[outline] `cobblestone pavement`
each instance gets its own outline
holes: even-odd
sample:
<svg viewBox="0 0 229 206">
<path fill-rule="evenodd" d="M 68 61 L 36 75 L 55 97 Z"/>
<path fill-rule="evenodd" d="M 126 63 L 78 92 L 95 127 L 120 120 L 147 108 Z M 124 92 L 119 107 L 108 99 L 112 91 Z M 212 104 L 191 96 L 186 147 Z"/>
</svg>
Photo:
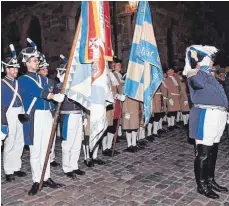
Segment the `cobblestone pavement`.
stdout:
<svg viewBox="0 0 229 206">
<path fill-rule="evenodd" d="M 122 153 L 112 158 L 102 158 L 106 160 L 106 165 L 100 166 L 96 166 L 92 169 L 86 168 L 83 162 L 83 151 L 81 155 L 80 164 L 80 168 L 86 171 L 86 175 L 80 177 L 76 180 L 69 180 L 64 174 L 61 168 L 51 170 L 51 176 L 53 180 L 66 184 L 66 187 L 55 190 L 49 188 L 45 188 L 37 195 L 32 197 L 27 195 L 28 191 L 32 184 L 30 167 L 29 162 L 29 152 L 25 151 L 23 155 L 23 171 L 27 171 L 28 175 L 22 178 L 16 178 L 16 182 L 10 183 L 6 183 L 2 170 L 1 189 L 1 198 L 3 205 L 50 206 L 79 206 L 83 205 L 88 206 L 106 206 L 110 205 L 115 206 L 138 206 L 154 205 L 167 206 L 169 205 L 182 206 L 188 205 L 193 206 L 199 206 L 203 205 L 212 206 L 219 206 L 217 205 L 229 206 L 229 193 L 220 193 L 220 200 L 212 200 L 199 195 L 196 191 L 195 181 L 193 171 L 193 166 L 194 154 L 193 145 L 187 143 L 187 139 L 185 130 L 181 129 L 169 133 L 149 144 L 145 149 L 132 154 L 132 153 L 123 152 L 126 146 L 126 141 L 124 140 L 117 144 L 117 148 Z M 220 146 L 216 173 L 218 182 L 229 187 L 229 145 L 225 135 Z M 61 163 L 61 156 L 60 139 L 56 144 L 56 160 Z"/>
</svg>

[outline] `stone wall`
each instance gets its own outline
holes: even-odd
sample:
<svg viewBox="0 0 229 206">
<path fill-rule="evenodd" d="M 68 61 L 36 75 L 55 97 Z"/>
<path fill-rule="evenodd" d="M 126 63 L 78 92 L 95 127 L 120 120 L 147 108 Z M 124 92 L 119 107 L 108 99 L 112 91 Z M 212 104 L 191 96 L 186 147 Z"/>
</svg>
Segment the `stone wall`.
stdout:
<svg viewBox="0 0 229 206">
<path fill-rule="evenodd" d="M 8 15 L 4 21 L 2 19 L 2 36 L 4 44 L 4 53 L 9 53 L 8 45 L 11 43 L 15 44 L 17 52 L 20 52 L 21 49 L 27 46 L 26 38 L 29 37 L 35 41 L 28 33 L 29 27 L 31 26 L 30 23 L 33 19 L 37 19 L 40 25 L 41 31 L 40 38 L 41 36 L 41 45 L 42 51 L 46 56 L 48 60 L 52 62 L 50 66 L 54 69 L 58 64 L 60 53 L 68 56 L 70 51 L 72 42 L 76 27 L 77 20 L 80 12 L 78 9 L 80 6 L 80 2 L 40 2 L 33 6 L 29 7 L 22 7 L 12 11 L 10 15 Z M 12 34 L 12 29 L 16 30 L 15 25 L 17 26 L 17 31 Z M 18 38 L 9 38 L 14 36 Z"/>
<path fill-rule="evenodd" d="M 54 70 L 59 63 L 59 55 L 62 54 L 68 56 L 70 51 L 76 26 L 80 13 L 80 2 L 62 2 L 41 2 L 29 7 L 23 6 L 14 10 L 6 17 L 2 19 L 2 40 L 4 48 L 4 54 L 9 53 L 8 44 L 14 43 L 18 52 L 27 45 L 26 39 L 29 34 L 29 29 L 31 26 L 31 22 L 35 22 L 40 29 L 40 44 L 41 49 L 51 63 L 51 68 Z M 218 34 L 212 27 L 211 23 L 205 19 L 205 14 L 207 10 L 197 4 L 192 2 L 150 2 L 151 9 L 155 34 L 161 61 L 163 65 L 168 65 L 181 59 L 184 59 L 185 52 L 185 48 L 192 43 L 201 43 L 202 39 L 204 40 L 206 36 L 211 39 L 210 43 L 219 46 L 223 44 L 222 38 Z M 123 66 L 126 70 L 134 31 L 136 17 L 136 13 L 126 13 L 125 9 L 128 2 L 116 2 L 116 13 L 117 51 L 116 55 L 123 60 Z M 111 1 L 111 20 L 113 20 L 113 4 Z M 115 42 L 113 37 L 113 48 Z M 196 26 L 198 20 L 199 27 Z M 113 24 L 112 26 L 112 34 L 113 32 Z"/>
</svg>

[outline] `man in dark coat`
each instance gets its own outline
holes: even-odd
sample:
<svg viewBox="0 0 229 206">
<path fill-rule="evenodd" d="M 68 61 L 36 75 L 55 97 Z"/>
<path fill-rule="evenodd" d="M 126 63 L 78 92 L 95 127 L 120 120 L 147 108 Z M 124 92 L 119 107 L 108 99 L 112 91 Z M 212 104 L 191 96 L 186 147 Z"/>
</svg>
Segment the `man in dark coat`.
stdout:
<svg viewBox="0 0 229 206">
<path fill-rule="evenodd" d="M 189 134 L 191 138 L 195 139 L 196 147 L 196 156 L 194 164 L 194 169 L 196 180 L 198 193 L 199 193 L 209 198 L 218 199 L 219 195 L 214 191 L 221 192 L 228 192 L 227 188 L 220 185 L 216 182 L 215 173 L 215 168 L 217 159 L 219 143 L 226 125 L 227 117 L 228 101 L 224 90 L 222 86 L 212 75 L 212 68 L 214 61 L 214 57 L 218 50 L 214 47 L 210 46 L 194 45 L 186 48 L 186 64 L 182 75 L 187 75 L 188 83 L 190 94 L 190 98 L 193 104 L 191 111 L 190 109 Z"/>
</svg>

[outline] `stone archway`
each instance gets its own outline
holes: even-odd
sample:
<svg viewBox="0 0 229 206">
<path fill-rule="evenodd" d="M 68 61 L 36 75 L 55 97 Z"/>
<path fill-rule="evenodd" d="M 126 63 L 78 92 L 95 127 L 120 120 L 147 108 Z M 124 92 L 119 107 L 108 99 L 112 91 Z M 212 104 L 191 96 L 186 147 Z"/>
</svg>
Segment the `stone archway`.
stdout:
<svg viewBox="0 0 229 206">
<path fill-rule="evenodd" d="M 41 29 L 40 23 L 38 19 L 38 18 L 33 16 L 30 21 L 29 26 L 27 32 L 27 37 L 28 37 L 33 40 L 36 44 L 38 48 L 39 51 L 42 51 L 42 46 Z M 32 46 L 29 44 L 27 44 L 27 46 Z"/>
</svg>

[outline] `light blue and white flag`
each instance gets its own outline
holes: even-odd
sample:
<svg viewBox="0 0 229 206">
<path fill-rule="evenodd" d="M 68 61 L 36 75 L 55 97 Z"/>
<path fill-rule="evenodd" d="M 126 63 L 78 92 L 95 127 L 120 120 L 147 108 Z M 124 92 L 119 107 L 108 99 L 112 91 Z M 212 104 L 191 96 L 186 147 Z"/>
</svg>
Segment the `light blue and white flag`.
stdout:
<svg viewBox="0 0 229 206">
<path fill-rule="evenodd" d="M 156 43 L 152 22 L 150 9 L 148 1 L 140 1 L 139 3 L 136 24 L 130 55 L 127 72 L 124 89 L 124 94 L 136 100 L 144 102 L 144 108 L 145 124 L 148 123 L 151 116 L 151 104 L 152 98 L 157 89 L 161 83 L 163 75 L 162 68 Z"/>
<path fill-rule="evenodd" d="M 91 64 L 81 64 L 79 61 L 79 52 L 81 37 L 81 31 L 80 29 L 79 36 L 79 37 L 76 44 L 76 48 L 74 53 L 69 75 L 65 93 L 68 97 L 69 98 L 79 103 L 84 107 L 89 110 L 91 109 Z"/>
</svg>

